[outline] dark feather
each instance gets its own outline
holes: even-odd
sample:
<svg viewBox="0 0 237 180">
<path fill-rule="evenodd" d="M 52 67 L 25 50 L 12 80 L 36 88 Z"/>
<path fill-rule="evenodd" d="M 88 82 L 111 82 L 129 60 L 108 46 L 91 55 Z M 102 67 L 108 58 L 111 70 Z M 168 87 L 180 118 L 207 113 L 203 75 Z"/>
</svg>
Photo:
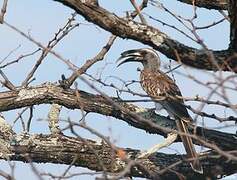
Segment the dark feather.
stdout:
<svg viewBox="0 0 237 180">
<path fill-rule="evenodd" d="M 151 98 L 158 103 L 163 106 L 169 114 L 176 122 L 178 131 L 182 133 L 180 136 L 183 142 L 185 149 L 187 153 L 187 157 L 193 159 L 190 163 L 193 169 L 197 172 L 202 173 L 202 167 L 198 159 L 198 156 L 195 150 L 191 137 L 184 135 L 185 134 L 189 134 L 188 129 L 188 124 L 193 120 L 189 115 L 184 103 L 183 99 L 176 97 L 178 96 L 183 97 L 178 87 L 172 79 L 161 71 L 159 70 L 160 64 L 160 59 L 158 55 L 154 50 L 145 48 L 143 49 L 139 49 L 126 51 L 121 54 L 120 60 L 125 59 L 121 64 L 128 62 L 134 61 L 141 62 L 145 68 L 141 72 L 140 78 L 142 87 Z"/>
<path fill-rule="evenodd" d="M 178 87 L 171 78 L 162 72 L 158 70 L 154 72 L 149 70 L 143 70 L 141 74 L 141 82 L 143 89 L 147 92 L 149 96 L 154 97 L 151 99 L 154 99 L 158 101 L 168 110 L 174 115 L 178 116 L 182 119 L 190 119 L 190 117 L 182 99 L 181 99 L 176 96 L 182 96 L 182 95 Z M 163 98 L 163 100 L 159 100 Z"/>
<path fill-rule="evenodd" d="M 158 70 L 154 71 L 148 69 L 141 71 L 141 84 L 143 88 L 151 98 L 160 103 L 174 119 L 175 119 L 178 131 L 185 134 L 189 134 L 188 129 L 188 125 L 187 123 L 192 121 L 192 118 L 190 117 L 182 99 L 177 97 L 178 96 L 182 97 L 182 95 L 178 87 L 171 78 L 162 72 Z M 203 170 L 194 147 L 191 137 L 183 135 L 180 136 L 184 145 L 187 155 L 188 158 L 195 159 L 191 161 L 190 162 L 191 166 L 196 172 L 203 173 Z"/>
<path fill-rule="evenodd" d="M 198 156 L 197 154 L 191 137 L 183 135 L 180 136 L 181 138 L 187 154 L 187 157 L 192 159 L 191 161 L 190 159 L 190 164 L 193 169 L 197 172 L 202 174 L 203 173 L 203 169 L 199 160 L 198 161 Z M 179 132 L 181 132 L 185 134 L 189 134 L 187 127 L 187 123 L 181 120 L 176 120 L 176 124 Z"/>
</svg>

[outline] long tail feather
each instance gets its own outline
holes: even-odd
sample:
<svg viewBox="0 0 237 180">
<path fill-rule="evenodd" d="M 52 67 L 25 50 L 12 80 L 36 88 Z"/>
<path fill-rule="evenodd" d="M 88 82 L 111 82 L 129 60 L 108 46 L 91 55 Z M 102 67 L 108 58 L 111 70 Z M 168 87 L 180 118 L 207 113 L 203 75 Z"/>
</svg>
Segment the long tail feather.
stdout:
<svg viewBox="0 0 237 180">
<path fill-rule="evenodd" d="M 196 151 L 193 143 L 191 137 L 185 136 L 186 135 L 182 135 L 180 136 L 186 151 L 188 159 L 189 158 L 194 160 L 190 161 L 190 164 L 193 170 L 196 172 L 203 174 L 203 169 L 199 160 L 198 159 L 198 155 Z M 179 132 L 186 133 L 184 134 L 189 134 L 186 123 L 185 121 L 178 119 L 180 120 L 176 120 L 176 124 Z"/>
</svg>

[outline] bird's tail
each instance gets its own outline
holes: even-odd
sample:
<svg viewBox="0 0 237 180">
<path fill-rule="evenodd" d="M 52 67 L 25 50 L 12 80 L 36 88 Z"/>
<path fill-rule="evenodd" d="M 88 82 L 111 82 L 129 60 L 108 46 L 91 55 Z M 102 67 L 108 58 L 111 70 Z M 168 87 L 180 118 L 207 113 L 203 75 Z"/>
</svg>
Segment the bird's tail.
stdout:
<svg viewBox="0 0 237 180">
<path fill-rule="evenodd" d="M 191 137 L 183 135 L 180 135 L 182 141 L 186 151 L 187 155 L 188 158 L 193 159 L 190 162 L 190 164 L 193 170 L 196 172 L 203 174 L 203 169 L 199 160 L 198 159 L 198 155 L 196 151 Z M 187 127 L 186 121 L 178 119 L 180 120 L 176 120 L 176 124 L 179 132 L 187 134 L 189 134 Z"/>
</svg>

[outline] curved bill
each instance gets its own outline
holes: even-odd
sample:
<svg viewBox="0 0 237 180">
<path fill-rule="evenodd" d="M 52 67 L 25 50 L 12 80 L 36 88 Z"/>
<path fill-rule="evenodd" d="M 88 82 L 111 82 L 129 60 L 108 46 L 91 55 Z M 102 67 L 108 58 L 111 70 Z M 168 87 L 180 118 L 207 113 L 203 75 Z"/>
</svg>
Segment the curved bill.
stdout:
<svg viewBox="0 0 237 180">
<path fill-rule="evenodd" d="M 132 62 L 141 61 L 142 56 L 140 52 L 138 51 L 140 50 L 129 50 L 124 52 L 123 52 L 116 62 L 116 63 L 121 62 L 116 66 L 118 67 L 123 64 L 128 62 Z"/>
</svg>

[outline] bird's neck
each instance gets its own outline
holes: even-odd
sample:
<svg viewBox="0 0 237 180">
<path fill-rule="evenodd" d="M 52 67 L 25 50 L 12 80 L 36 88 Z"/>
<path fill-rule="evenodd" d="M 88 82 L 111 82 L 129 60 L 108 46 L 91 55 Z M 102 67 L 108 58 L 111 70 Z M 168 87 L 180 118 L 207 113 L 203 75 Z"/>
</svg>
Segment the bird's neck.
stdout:
<svg viewBox="0 0 237 180">
<path fill-rule="evenodd" d="M 145 63 L 143 64 L 144 68 L 144 70 L 154 71 L 158 71 L 160 67 L 159 64 L 154 62 L 155 63 Z"/>
<path fill-rule="evenodd" d="M 159 67 L 155 66 L 144 66 L 144 71 L 150 71 L 154 72 L 159 71 Z"/>
</svg>

